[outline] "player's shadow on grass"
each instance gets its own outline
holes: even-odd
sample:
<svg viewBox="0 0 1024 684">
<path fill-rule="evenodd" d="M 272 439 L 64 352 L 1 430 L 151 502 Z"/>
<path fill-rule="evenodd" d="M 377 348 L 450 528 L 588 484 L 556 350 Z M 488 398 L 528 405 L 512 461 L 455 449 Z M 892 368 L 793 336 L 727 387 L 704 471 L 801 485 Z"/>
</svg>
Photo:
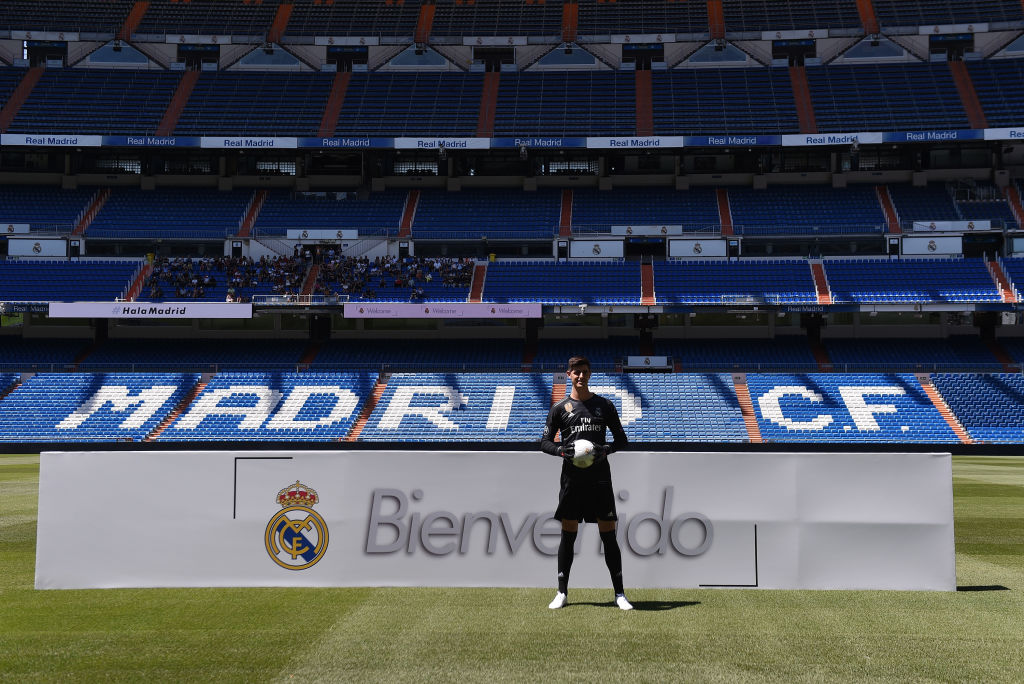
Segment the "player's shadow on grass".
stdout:
<svg viewBox="0 0 1024 684">
<path fill-rule="evenodd" d="M 956 589 L 959 592 L 976 592 L 999 591 L 1009 590 L 1008 587 L 1001 585 L 958 585 Z"/>
<path fill-rule="evenodd" d="M 699 605 L 700 601 L 683 601 L 655 600 L 653 601 L 631 601 L 635 611 L 663 611 Z M 570 605 L 585 605 L 601 607 L 615 607 L 614 602 L 570 602 Z"/>
</svg>

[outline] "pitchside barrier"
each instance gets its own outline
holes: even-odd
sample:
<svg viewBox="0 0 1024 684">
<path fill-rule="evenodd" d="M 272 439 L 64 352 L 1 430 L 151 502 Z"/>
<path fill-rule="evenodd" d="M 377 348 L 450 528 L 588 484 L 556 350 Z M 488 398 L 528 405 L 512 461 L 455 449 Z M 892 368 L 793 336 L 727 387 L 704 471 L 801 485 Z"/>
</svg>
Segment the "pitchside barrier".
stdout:
<svg viewBox="0 0 1024 684">
<path fill-rule="evenodd" d="M 553 587 L 561 525 L 550 518 L 557 499 L 560 460 L 538 452 L 341 451 L 49 452 L 41 455 L 36 583 L 38 589 L 123 587 L 244 586 L 474 586 Z M 955 590 L 951 455 L 922 453 L 687 453 L 625 452 L 611 455 L 626 586 L 652 588 L 741 587 L 783 589 L 858 589 Z M 578 587 L 608 587 L 609 583 L 595 524 L 580 527 L 571 585 Z"/>
</svg>

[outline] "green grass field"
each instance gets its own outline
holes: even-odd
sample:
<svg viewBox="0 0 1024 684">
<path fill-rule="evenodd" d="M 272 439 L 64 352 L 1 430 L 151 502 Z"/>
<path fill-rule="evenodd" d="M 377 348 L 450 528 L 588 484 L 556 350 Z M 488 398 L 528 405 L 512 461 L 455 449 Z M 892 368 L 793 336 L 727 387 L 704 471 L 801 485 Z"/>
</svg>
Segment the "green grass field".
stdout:
<svg viewBox="0 0 1024 684">
<path fill-rule="evenodd" d="M 636 590 L 629 593 L 638 609 L 626 614 L 610 605 L 610 591 L 572 591 L 572 605 L 560 611 L 546 610 L 553 590 L 465 589 L 234 589 L 39 591 L 33 590 L 38 456 L 0 456 L 0 681 L 388 681 L 724 681 L 1024 681 L 1024 458 L 954 458 L 958 592 L 825 592 L 738 590 Z"/>
</svg>

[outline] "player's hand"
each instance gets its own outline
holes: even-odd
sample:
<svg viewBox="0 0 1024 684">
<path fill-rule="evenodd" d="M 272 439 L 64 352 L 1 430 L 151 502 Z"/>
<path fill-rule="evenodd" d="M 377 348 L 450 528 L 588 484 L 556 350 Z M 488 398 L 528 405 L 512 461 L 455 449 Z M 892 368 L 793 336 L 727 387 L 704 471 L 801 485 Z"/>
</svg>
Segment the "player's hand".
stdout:
<svg viewBox="0 0 1024 684">
<path fill-rule="evenodd" d="M 606 444 L 604 445 L 595 445 L 595 458 L 594 462 L 597 463 L 606 459 L 611 452 L 612 447 Z"/>
<path fill-rule="evenodd" d="M 574 446 L 571 444 L 560 447 L 559 454 L 562 458 L 572 463 L 574 456 Z"/>
</svg>

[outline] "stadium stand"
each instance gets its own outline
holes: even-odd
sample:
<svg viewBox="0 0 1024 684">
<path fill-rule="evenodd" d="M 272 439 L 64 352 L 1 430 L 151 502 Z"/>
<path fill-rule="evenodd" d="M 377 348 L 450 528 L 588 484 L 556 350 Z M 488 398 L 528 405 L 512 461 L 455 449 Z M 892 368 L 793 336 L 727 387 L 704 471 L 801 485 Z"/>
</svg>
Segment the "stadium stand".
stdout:
<svg viewBox="0 0 1024 684">
<path fill-rule="evenodd" d="M 769 0 L 722 0 L 727 33 L 738 32 L 760 32 L 772 30 L 823 29 L 860 28 L 861 22 L 855 3 L 838 0 L 799 0 L 782 3 Z"/>
<path fill-rule="evenodd" d="M 484 236 L 489 239 L 504 238 L 551 238 L 557 231 L 561 209 L 561 190 L 538 190 L 534 192 L 510 192 L 506 190 L 468 189 L 456 193 L 440 191 L 424 191 L 420 193 L 412 228 L 412 235 L 419 239 L 433 239 L 452 238 L 477 240 Z"/>
<path fill-rule="evenodd" d="M 99 2 L 92 0 L 64 0 L 43 5 L 46 8 L 41 11 L 41 3 L 36 0 L 4 0 L 0 28 L 12 30 L 53 31 L 72 31 L 88 33 L 109 34 L 111 38 L 124 22 L 135 0 L 106 0 Z"/>
<path fill-rule="evenodd" d="M 40 373 L 26 380 L 0 403 L 0 442 L 100 442 L 139 441 L 145 438 L 198 381 L 198 375 L 165 373 L 98 374 L 90 373 Z"/>
<path fill-rule="evenodd" d="M 180 258 L 176 259 L 156 258 L 139 297 L 148 301 L 193 300 L 248 302 L 256 295 L 274 295 L 289 296 L 301 294 L 309 265 L 299 258 L 263 256 L 257 262 L 247 257 L 194 259 Z"/>
<path fill-rule="evenodd" d="M 181 74 L 160 70 L 53 69 L 47 68 L 14 119 L 8 131 L 14 133 L 87 134 L 114 135 L 147 134 L 154 133 L 173 95 Z"/>
<path fill-rule="evenodd" d="M 772 186 L 765 190 L 757 190 L 747 187 L 728 188 L 728 193 L 734 231 L 739 235 L 872 233 L 884 232 L 886 224 L 885 216 L 872 186 L 852 186 L 845 188 L 818 186 Z"/>
<path fill-rule="evenodd" d="M 871 0 L 882 27 L 963 24 L 978 22 L 1019 22 L 1024 20 L 1024 9 L 1020 3 L 1013 0 L 983 0 L 979 2 L 970 2 L 959 0 L 926 0 L 919 2 L 906 2 L 902 0 Z"/>
<path fill-rule="evenodd" d="M 475 0 L 471 4 L 453 0 L 438 0 L 433 18 L 432 36 L 449 36 L 453 37 L 474 36 L 556 36 L 561 35 L 562 3 L 526 3 L 521 0 Z"/>
<path fill-rule="evenodd" d="M 264 136 L 316 136 L 331 87 L 334 74 L 326 73 L 255 73 L 214 72 L 201 74 L 175 128 L 175 135 Z"/>
<path fill-rule="evenodd" d="M 692 339 L 684 340 L 654 339 L 655 354 L 668 356 L 677 369 L 690 370 L 793 371 L 814 371 L 819 368 L 814 354 L 806 339 L 802 336 L 796 339 L 783 338 L 747 340 L 708 340 Z"/>
<path fill-rule="evenodd" d="M 1024 340 L 1010 337 L 1004 337 L 999 340 L 1000 345 L 1015 362 L 1024 364 Z"/>
<path fill-rule="evenodd" d="M 814 108 L 815 121 L 819 132 L 839 132 L 954 129 L 971 128 L 949 69 L 945 63 L 932 64 L 881 64 L 806 66 L 806 73 Z"/>
<path fill-rule="evenodd" d="M 142 190 L 127 188 L 116 188 L 112 193 L 87 230 L 88 237 L 104 237 L 223 238 L 237 233 L 253 194 L 251 190 L 222 191 L 202 188 L 162 188 L 155 190 Z"/>
<path fill-rule="evenodd" d="M 848 260 L 828 259 L 824 262 L 834 302 L 868 303 L 873 302 L 1002 302 L 1001 296 L 984 262 L 979 258 L 919 258 L 904 258 L 899 260 L 877 259 Z"/>
<path fill-rule="evenodd" d="M 959 220 L 960 216 L 957 211 L 953 198 L 945 184 L 932 183 L 924 187 L 915 187 L 905 184 L 892 184 L 887 187 L 895 209 L 902 225 L 908 225 L 914 221 L 934 221 Z"/>
<path fill-rule="evenodd" d="M 149 0 L 149 6 L 134 33 L 159 36 L 167 34 L 250 36 L 262 38 L 270 28 L 277 8 L 278 2 L 266 2 L 254 3 L 241 0 L 190 0 L 184 3 L 173 0 Z"/>
<path fill-rule="evenodd" d="M 567 360 L 572 356 L 579 355 L 585 356 L 590 360 L 592 369 L 596 372 L 601 370 L 608 371 L 620 369 L 626 357 L 641 355 L 642 351 L 639 341 L 636 337 L 610 337 L 600 340 L 574 339 L 570 340 L 552 339 L 539 339 L 532 359 L 531 368 L 536 371 L 544 370 L 565 373 Z"/>
<path fill-rule="evenodd" d="M 477 127 L 484 74 L 478 73 L 415 72 L 376 72 L 371 74 L 353 73 L 345 94 L 344 102 L 337 121 L 337 130 L 351 136 L 405 136 L 412 135 L 473 137 Z"/>
<path fill-rule="evenodd" d="M 89 347 L 90 341 L 79 339 L 26 339 L 19 337 L 2 336 L 0 340 L 0 370 L 34 371 L 39 370 L 62 370 L 71 366 L 78 357 Z"/>
<path fill-rule="evenodd" d="M 836 370 L 851 371 L 930 371 L 940 369 L 955 371 L 979 370 L 1000 371 L 1002 365 L 980 339 L 973 337 L 958 336 L 945 339 L 863 339 L 824 339 L 823 343 Z"/>
<path fill-rule="evenodd" d="M 788 70 L 781 68 L 758 69 L 748 68 L 702 68 L 652 72 L 652 99 L 654 132 L 658 134 L 708 135 L 713 134 L 769 134 L 798 133 L 800 128 Z"/>
<path fill-rule="evenodd" d="M 552 377 L 538 374 L 504 373 L 467 374 L 463 373 L 429 373 L 407 374 L 400 373 L 392 375 L 382 396 L 360 435 L 361 442 L 458 442 L 535 441 L 546 419 L 552 396 Z"/>
<path fill-rule="evenodd" d="M 402 36 L 411 38 L 415 32 L 420 3 L 414 2 L 387 2 L 383 0 L 350 0 L 327 2 L 312 1 L 308 2 L 295 2 L 284 37 L 301 36 L 390 37 Z"/>
<path fill-rule="evenodd" d="M 679 191 L 663 188 L 640 187 L 636 188 L 624 187 L 610 192 L 586 188 L 574 189 L 572 209 L 572 229 L 574 233 L 587 232 L 608 232 L 611 226 L 641 226 L 682 225 L 685 232 L 708 231 L 719 231 L 721 224 L 715 188 L 695 188 L 685 191 Z"/>
<path fill-rule="evenodd" d="M 124 295 L 142 264 L 138 261 L 97 261 L 91 260 L 75 261 L 27 260 L 8 259 L 0 261 L 0 299 L 13 302 L 52 301 L 112 301 Z"/>
<path fill-rule="evenodd" d="M 875 442 L 944 444 L 960 442 L 926 395 L 914 375 L 906 374 L 836 373 L 832 374 L 812 373 L 808 374 L 747 374 L 747 380 L 763 440 L 770 442 L 823 442 L 844 443 Z"/>
<path fill-rule="evenodd" d="M 403 339 L 332 339 L 323 343 L 312 363 L 314 369 L 338 368 L 379 370 L 387 372 L 425 372 L 441 370 L 460 371 L 519 371 L 522 365 L 524 343 L 520 340 L 511 339 L 463 340 L 417 340 L 414 345 Z"/>
<path fill-rule="evenodd" d="M 215 339 L 177 339 L 166 345 L 154 344 L 152 340 L 140 339 L 112 339 L 98 344 L 80 364 L 79 369 L 95 371 L 106 369 L 129 370 L 133 372 L 163 370 L 214 372 L 227 369 L 240 370 L 295 369 L 308 343 L 303 340 L 277 340 L 255 339 L 237 340 Z"/>
<path fill-rule="evenodd" d="M 23 186 L 4 185 L 0 187 L 0 224 L 27 223 L 32 231 L 71 233 L 79 216 L 85 211 L 96 192 L 95 188 L 62 189 L 49 187 L 27 185 Z"/>
<path fill-rule="evenodd" d="M 1017 87 L 1010 85 L 1024 82 L 1024 59 L 991 59 L 989 60 L 970 60 L 965 63 L 978 99 L 984 112 L 987 124 L 991 127 L 1020 125 L 1024 106 L 1024 96 Z"/>
<path fill-rule="evenodd" d="M 659 303 L 674 304 L 698 304 L 759 303 L 782 304 L 817 303 L 817 296 L 810 268 L 805 260 L 687 261 L 655 263 L 654 271 L 656 296 Z"/>
<path fill-rule="evenodd" d="M 937 373 L 932 376 L 933 383 L 974 441 L 993 444 L 1018 444 L 1024 442 L 1024 377 L 1019 374 L 997 373 L 982 375 L 951 373 Z"/>
<path fill-rule="evenodd" d="M 573 136 L 634 135 L 636 130 L 636 108 L 635 77 L 632 72 L 606 71 L 580 71 L 574 72 L 554 71 L 528 72 L 502 74 L 497 101 L 494 124 L 494 136 Z M 475 127 L 477 108 L 474 112 L 473 123 Z"/>
<path fill-rule="evenodd" d="M 319 267 L 317 284 L 314 294 L 345 297 L 348 301 L 435 302 L 467 302 L 473 275 L 473 261 L 466 259 L 419 259 L 411 257 L 400 259 L 394 257 L 378 258 L 371 262 L 368 258 L 338 257 L 328 259 Z"/>
<path fill-rule="evenodd" d="M 357 417 L 377 378 L 376 373 L 342 372 L 317 372 L 300 373 L 268 372 L 224 372 L 216 374 L 184 412 L 159 435 L 159 441 L 337 441 L 344 438 Z"/>
<path fill-rule="evenodd" d="M 518 302 L 539 302 L 543 304 L 639 304 L 641 295 L 640 263 L 602 261 L 591 263 L 577 261 L 554 263 L 547 261 L 513 261 L 498 261 L 489 265 L 482 301 L 499 303 Z"/>
<path fill-rule="evenodd" d="M 706 34 L 708 30 L 707 10 L 704 3 L 670 2 L 643 3 L 635 1 L 604 2 L 600 0 L 580 0 L 578 14 L 578 35 L 588 37 L 628 34 Z"/>
<path fill-rule="evenodd" d="M 7 102 L 24 77 L 27 69 L 21 68 L 0 67 L 0 107 L 3 107 Z"/>
<path fill-rule="evenodd" d="M 358 229 L 360 235 L 395 234 L 400 224 L 409 192 L 396 190 L 377 192 L 363 196 L 353 192 L 294 193 L 281 190 L 269 190 L 255 224 L 257 235 L 285 235 L 289 229 Z"/>
</svg>

